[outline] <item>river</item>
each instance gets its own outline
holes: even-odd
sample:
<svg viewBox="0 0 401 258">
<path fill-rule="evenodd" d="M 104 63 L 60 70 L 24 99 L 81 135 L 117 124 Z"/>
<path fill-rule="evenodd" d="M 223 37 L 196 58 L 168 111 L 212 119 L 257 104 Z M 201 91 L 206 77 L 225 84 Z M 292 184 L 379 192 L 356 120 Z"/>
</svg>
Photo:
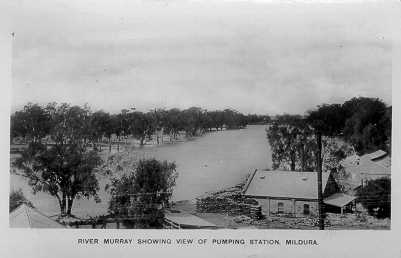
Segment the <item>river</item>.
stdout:
<svg viewBox="0 0 401 258">
<path fill-rule="evenodd" d="M 151 158 L 153 157 L 159 160 L 175 161 L 177 166 L 177 171 L 179 175 L 176 181 L 176 185 L 173 195 L 173 201 L 192 199 L 209 191 L 214 191 L 237 184 L 243 180 L 247 174 L 257 168 L 269 168 L 271 165 L 271 154 L 266 137 L 265 126 L 261 125 L 250 125 L 246 129 L 212 132 L 189 141 L 172 144 L 168 144 L 156 146 L 147 146 L 135 150 L 136 154 L 142 157 Z M 53 215 L 59 212 L 58 204 L 55 198 L 45 193 L 41 193 L 33 194 L 25 179 L 19 176 L 11 175 L 11 189 L 22 189 L 27 198 L 30 199 L 39 210 L 48 215 Z M 107 209 L 109 196 L 103 191 L 104 184 L 100 182 L 101 190 L 99 193 L 102 202 L 96 203 L 92 200 L 81 199 L 74 202 L 73 213 L 79 216 L 93 216 L 104 214 Z"/>
</svg>

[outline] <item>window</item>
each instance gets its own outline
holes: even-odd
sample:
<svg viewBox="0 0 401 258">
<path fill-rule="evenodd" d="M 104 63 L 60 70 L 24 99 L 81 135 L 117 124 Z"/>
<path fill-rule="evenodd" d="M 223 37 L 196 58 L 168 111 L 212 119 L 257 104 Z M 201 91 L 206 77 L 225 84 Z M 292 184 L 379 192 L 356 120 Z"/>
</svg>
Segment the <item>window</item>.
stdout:
<svg viewBox="0 0 401 258">
<path fill-rule="evenodd" d="M 303 213 L 305 215 L 309 215 L 310 213 L 310 208 L 309 204 L 304 204 L 303 208 L 304 206 Z"/>
<path fill-rule="evenodd" d="M 279 214 L 284 213 L 284 203 L 280 202 L 278 202 L 278 210 L 277 211 Z"/>
</svg>

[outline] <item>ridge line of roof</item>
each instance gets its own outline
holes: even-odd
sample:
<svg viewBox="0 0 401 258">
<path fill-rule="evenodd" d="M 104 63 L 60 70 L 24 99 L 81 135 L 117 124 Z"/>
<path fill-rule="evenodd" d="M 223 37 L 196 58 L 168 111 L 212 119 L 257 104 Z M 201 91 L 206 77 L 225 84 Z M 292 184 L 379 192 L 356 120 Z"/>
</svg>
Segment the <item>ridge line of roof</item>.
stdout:
<svg viewBox="0 0 401 258">
<path fill-rule="evenodd" d="M 27 210 L 27 205 L 23 203 L 22 206 L 23 204 L 23 209 L 25 209 L 25 213 L 27 217 L 29 225 L 32 226 L 32 222 L 29 214 L 29 210 Z"/>
</svg>

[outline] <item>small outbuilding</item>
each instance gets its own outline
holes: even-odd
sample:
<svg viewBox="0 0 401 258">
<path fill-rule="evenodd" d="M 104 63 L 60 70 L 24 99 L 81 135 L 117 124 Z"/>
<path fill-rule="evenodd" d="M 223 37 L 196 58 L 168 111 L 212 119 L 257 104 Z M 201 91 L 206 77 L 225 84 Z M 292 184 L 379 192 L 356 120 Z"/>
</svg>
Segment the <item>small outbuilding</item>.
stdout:
<svg viewBox="0 0 401 258">
<path fill-rule="evenodd" d="M 9 214 L 9 219 L 10 227 L 15 228 L 65 228 L 65 226 L 53 220 L 47 216 L 43 214 L 36 209 L 29 206 L 25 204 L 21 204 L 21 205 Z"/>
<path fill-rule="evenodd" d="M 166 212 L 164 220 L 164 227 L 166 228 L 177 229 L 216 229 L 217 227 L 216 225 L 205 220 L 197 216 L 187 213 L 180 212 L 176 213 L 170 212 Z"/>
<path fill-rule="evenodd" d="M 360 156 L 356 155 L 349 156 L 339 163 L 344 167 L 345 171 L 349 176 L 346 182 L 352 186 L 350 192 L 355 192 L 359 187 L 363 187 L 369 180 L 374 180 L 380 178 L 391 178 L 391 159 L 390 155 L 386 152 L 382 150 L 379 150 L 374 152 Z"/>
<path fill-rule="evenodd" d="M 351 195 L 348 195 L 344 193 L 336 193 L 324 199 L 325 209 L 328 212 L 339 213 L 343 214 L 345 212 L 352 212 L 355 210 L 356 204 L 356 197 Z"/>
</svg>

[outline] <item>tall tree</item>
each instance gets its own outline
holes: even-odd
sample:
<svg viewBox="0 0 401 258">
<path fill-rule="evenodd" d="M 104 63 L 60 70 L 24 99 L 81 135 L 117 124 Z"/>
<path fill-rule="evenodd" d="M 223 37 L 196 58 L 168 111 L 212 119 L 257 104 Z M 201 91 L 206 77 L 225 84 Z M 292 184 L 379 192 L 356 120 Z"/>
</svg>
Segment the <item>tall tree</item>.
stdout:
<svg viewBox="0 0 401 258">
<path fill-rule="evenodd" d="M 313 159 L 314 155 L 313 151 L 315 147 L 315 141 L 310 127 L 305 122 L 301 116 L 284 115 L 277 118 L 279 119 L 266 129 L 267 135 L 272 152 L 273 169 L 277 169 L 279 168 L 284 170 L 299 171 L 310 171 L 314 169 L 314 163 Z"/>
<path fill-rule="evenodd" d="M 178 134 L 179 134 L 180 130 L 183 130 L 183 124 L 181 112 L 180 110 L 175 108 L 176 109 L 171 109 L 167 111 L 164 123 L 164 128 L 166 133 L 170 134 L 170 138 L 176 139 Z"/>
<path fill-rule="evenodd" d="M 322 135 L 328 136 L 330 137 L 338 135 L 341 133 L 344 126 L 345 121 L 344 110 L 342 106 L 338 104 L 331 104 L 333 105 L 323 104 L 325 105 L 318 106 L 317 109 L 308 112 L 307 120 L 314 130 L 316 135 L 317 146 L 317 150 L 316 154 L 317 160 L 316 165 L 317 163 L 318 198 L 319 216 L 319 227 L 322 231 L 324 228 L 324 215 L 323 204 L 322 181 Z"/>
<path fill-rule="evenodd" d="M 366 186 L 359 188 L 357 193 L 358 199 L 367 210 L 368 210 L 369 214 L 373 215 L 379 218 L 391 217 L 391 180 L 387 178 L 380 178 L 375 180 L 371 180 L 367 182 Z"/>
<path fill-rule="evenodd" d="M 109 139 L 109 143 L 110 143 L 112 131 L 112 126 L 111 119 L 109 114 L 105 112 L 100 110 L 92 114 L 91 119 L 91 127 L 90 125 L 91 133 L 91 137 L 92 141 L 95 146 L 99 143 L 99 148 L 101 151 L 101 142 L 103 137 L 105 136 Z M 109 145 L 109 149 L 111 149 L 111 145 Z"/>
<path fill-rule="evenodd" d="M 354 98 L 348 101 L 343 104 L 343 109 L 347 118 L 344 128 L 344 136 L 346 140 L 352 143 L 356 151 L 360 154 L 362 154 L 377 150 L 379 148 L 388 150 L 389 141 L 391 137 L 391 109 L 388 108 L 384 102 L 376 98 L 370 98 L 360 97 L 358 98 Z"/>
<path fill-rule="evenodd" d="M 119 178 L 113 180 L 110 190 L 112 197 L 110 201 L 109 211 L 114 217 L 127 218 L 126 225 L 131 227 L 152 228 L 160 228 L 164 214 L 164 208 L 168 203 L 171 197 L 175 181 L 178 175 L 175 171 L 176 167 L 174 163 L 170 163 L 166 161 L 161 162 L 154 159 L 148 160 L 140 160 L 133 171 L 129 175 L 125 174 Z"/>
<path fill-rule="evenodd" d="M 149 113 L 145 113 L 137 111 L 129 114 L 130 132 L 132 136 L 140 140 L 140 145 L 143 146 L 146 138 L 150 138 L 155 131 L 155 124 L 153 115 Z"/>
<path fill-rule="evenodd" d="M 60 207 L 61 215 L 70 215 L 74 199 L 82 196 L 89 197 L 93 196 L 98 201 L 97 195 L 98 185 L 95 173 L 95 169 L 101 160 L 96 151 L 87 151 L 84 138 L 88 137 L 89 111 L 88 107 L 71 106 L 67 104 L 56 105 L 51 103 L 46 108 L 50 118 L 51 129 L 49 131 L 49 135 L 53 143 L 50 147 L 36 141 L 32 141 L 28 146 L 15 161 L 14 165 L 22 170 L 22 175 L 29 179 L 29 183 L 35 192 L 40 191 L 46 192 L 58 199 Z"/>
<path fill-rule="evenodd" d="M 23 170 L 23 175 L 29 179 L 29 183 L 33 188 L 34 192 L 41 191 L 46 192 L 55 197 L 59 203 L 61 215 L 71 215 L 72 204 L 76 197 L 95 197 L 95 200 L 98 200 L 97 191 L 99 188 L 95 173 L 95 168 L 100 164 L 101 160 L 95 151 L 86 152 L 83 148 L 76 144 L 57 144 L 51 147 L 47 147 L 39 143 L 31 143 L 28 147 L 15 162 L 15 166 Z"/>
<path fill-rule="evenodd" d="M 11 124 L 10 133 L 10 137 L 15 137 L 19 136 L 24 138 L 28 141 L 32 141 L 37 142 L 39 141 L 48 134 L 51 127 L 50 122 L 50 118 L 48 112 L 44 108 L 37 104 L 28 103 L 28 104 L 24 106 L 23 110 L 15 112 L 11 117 L 10 126 Z"/>
</svg>

